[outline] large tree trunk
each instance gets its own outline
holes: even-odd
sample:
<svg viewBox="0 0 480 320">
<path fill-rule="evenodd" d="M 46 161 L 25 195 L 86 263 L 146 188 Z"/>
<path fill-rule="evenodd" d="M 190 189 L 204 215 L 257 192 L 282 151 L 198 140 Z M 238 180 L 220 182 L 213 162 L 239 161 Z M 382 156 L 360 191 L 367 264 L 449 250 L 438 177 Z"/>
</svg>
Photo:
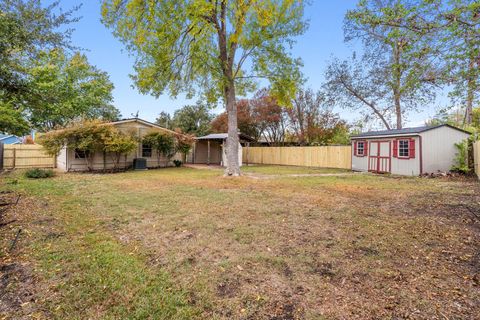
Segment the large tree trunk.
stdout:
<svg viewBox="0 0 480 320">
<path fill-rule="evenodd" d="M 229 81 L 227 88 L 225 89 L 226 97 L 227 110 L 228 120 L 228 134 L 226 150 L 226 157 L 227 162 L 225 172 L 225 176 L 240 176 L 240 166 L 238 157 L 239 147 L 238 149 L 239 141 L 238 133 L 237 112 L 237 108 L 235 100 L 235 88 L 234 81 Z"/>
<path fill-rule="evenodd" d="M 400 98 L 400 94 L 397 92 L 395 92 L 394 97 L 395 106 L 396 120 L 396 128 L 398 129 L 402 129 L 402 114 Z"/>
<path fill-rule="evenodd" d="M 402 129 L 402 120 L 401 97 L 401 81 L 402 71 L 400 63 L 401 63 L 400 52 L 401 48 L 399 48 L 400 44 L 396 44 L 394 48 L 394 55 L 395 67 L 393 76 L 394 76 L 393 92 L 394 96 L 394 103 L 396 119 L 396 129 Z"/>
<path fill-rule="evenodd" d="M 465 116 L 465 124 L 469 126 L 472 122 L 473 105 L 474 95 L 474 91 L 476 86 L 475 82 L 475 78 L 473 74 L 474 72 L 475 64 L 475 60 L 473 56 L 472 54 L 469 62 L 467 89 L 466 109 Z"/>
</svg>

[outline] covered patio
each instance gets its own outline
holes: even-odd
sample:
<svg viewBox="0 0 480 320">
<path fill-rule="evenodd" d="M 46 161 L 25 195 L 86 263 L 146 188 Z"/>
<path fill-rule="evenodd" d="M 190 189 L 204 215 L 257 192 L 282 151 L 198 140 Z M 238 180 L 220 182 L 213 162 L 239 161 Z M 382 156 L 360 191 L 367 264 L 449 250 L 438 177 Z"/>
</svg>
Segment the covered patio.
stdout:
<svg viewBox="0 0 480 320">
<path fill-rule="evenodd" d="M 225 166 L 226 162 L 226 140 L 229 134 L 225 133 L 216 133 L 196 138 L 196 142 L 194 147 L 192 163 L 197 164 L 216 165 Z M 250 142 L 254 142 L 254 139 L 246 135 L 239 133 L 239 162 L 242 166 L 242 150 L 243 146 L 249 146 Z"/>
</svg>

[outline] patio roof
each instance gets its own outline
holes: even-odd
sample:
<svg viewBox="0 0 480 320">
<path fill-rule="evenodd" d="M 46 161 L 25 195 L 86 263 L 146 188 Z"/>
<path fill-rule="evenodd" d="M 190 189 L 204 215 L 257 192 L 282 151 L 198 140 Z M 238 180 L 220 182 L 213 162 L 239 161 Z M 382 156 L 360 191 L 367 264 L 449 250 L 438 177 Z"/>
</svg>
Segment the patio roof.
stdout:
<svg viewBox="0 0 480 320">
<path fill-rule="evenodd" d="M 227 139 L 228 135 L 228 133 L 215 133 L 204 136 L 195 138 L 198 140 L 223 140 Z M 253 138 L 247 135 L 240 133 L 239 132 L 239 136 L 240 140 L 251 142 L 255 141 Z"/>
</svg>

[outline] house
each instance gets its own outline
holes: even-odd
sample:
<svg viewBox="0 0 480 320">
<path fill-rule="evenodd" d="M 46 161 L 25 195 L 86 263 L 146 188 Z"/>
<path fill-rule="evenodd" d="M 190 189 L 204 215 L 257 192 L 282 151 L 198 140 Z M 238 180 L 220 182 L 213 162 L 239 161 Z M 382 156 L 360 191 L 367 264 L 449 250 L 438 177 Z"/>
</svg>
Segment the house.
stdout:
<svg viewBox="0 0 480 320">
<path fill-rule="evenodd" d="M 191 162 L 195 164 L 220 165 L 225 166 L 227 162 L 226 157 L 226 142 L 228 135 L 227 133 L 216 133 L 196 138 L 195 146 L 192 153 Z M 242 165 L 242 145 L 246 145 L 254 141 L 254 139 L 246 135 L 239 133 L 239 151 L 238 155 L 239 159 L 239 164 Z"/>
<path fill-rule="evenodd" d="M 426 126 L 393 130 L 376 131 L 359 134 L 351 137 L 352 149 L 352 170 L 415 176 L 420 174 L 441 171 L 449 171 L 454 163 L 457 151 L 454 144 L 460 142 L 469 137 L 470 133 L 446 124 L 435 126 Z"/>
<path fill-rule="evenodd" d="M 133 118 L 107 123 L 107 125 L 112 125 L 119 129 L 121 132 L 133 134 L 137 137 L 139 141 L 147 134 L 153 132 L 163 132 L 171 134 L 177 134 L 176 132 L 167 129 L 150 122 L 137 118 Z M 85 153 L 78 150 L 69 149 L 65 147 L 61 151 L 57 157 L 56 162 L 57 168 L 66 171 L 88 171 Z M 159 164 L 157 156 L 151 146 L 139 142 L 137 149 L 132 153 L 121 159 L 119 165 L 121 168 L 132 166 L 135 158 L 142 158 L 146 159 L 147 168 L 157 167 L 165 165 L 167 160 L 162 156 Z M 105 153 L 97 152 L 93 156 L 92 166 L 94 170 L 103 170 L 113 168 L 113 161 L 111 156 Z M 182 156 L 179 153 L 170 160 L 176 159 L 181 160 Z"/>
<path fill-rule="evenodd" d="M 10 135 L 2 134 L 0 132 L 0 143 L 7 144 L 21 144 L 23 139 L 14 135 Z"/>
</svg>

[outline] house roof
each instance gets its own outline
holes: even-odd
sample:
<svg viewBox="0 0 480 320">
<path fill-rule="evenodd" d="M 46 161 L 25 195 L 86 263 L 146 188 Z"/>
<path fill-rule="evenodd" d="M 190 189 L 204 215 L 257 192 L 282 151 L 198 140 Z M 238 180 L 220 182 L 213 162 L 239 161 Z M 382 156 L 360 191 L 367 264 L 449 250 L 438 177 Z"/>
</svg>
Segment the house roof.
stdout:
<svg viewBox="0 0 480 320">
<path fill-rule="evenodd" d="M 173 134 L 180 134 L 174 131 L 160 126 L 154 123 L 138 118 L 126 118 L 128 119 L 123 119 L 118 121 L 114 121 L 109 123 L 114 125 L 119 124 L 133 122 L 138 122 L 146 125 L 149 126 L 161 129 L 169 132 Z"/>
<path fill-rule="evenodd" d="M 14 135 L 10 135 L 2 134 L 0 132 L 0 140 L 3 140 L 13 136 Z"/>
<path fill-rule="evenodd" d="M 352 139 L 359 138 L 377 137 L 384 136 L 394 136 L 417 135 L 423 132 L 435 129 L 442 127 L 446 127 L 463 132 L 467 134 L 471 134 L 469 132 L 459 128 L 446 124 L 443 124 L 435 126 L 423 126 L 410 128 L 396 129 L 391 130 L 373 131 L 363 133 L 351 136 Z"/>
<path fill-rule="evenodd" d="M 228 133 L 215 133 L 204 136 L 195 138 L 198 140 L 222 140 L 227 139 L 228 135 Z M 239 138 L 243 140 L 249 141 L 253 141 L 255 140 L 251 137 L 247 135 L 240 133 L 239 134 Z"/>
<path fill-rule="evenodd" d="M 23 141 L 22 140 L 20 137 L 13 135 L 4 134 L 0 134 L 0 142 L 7 144 L 19 144 Z"/>
</svg>

